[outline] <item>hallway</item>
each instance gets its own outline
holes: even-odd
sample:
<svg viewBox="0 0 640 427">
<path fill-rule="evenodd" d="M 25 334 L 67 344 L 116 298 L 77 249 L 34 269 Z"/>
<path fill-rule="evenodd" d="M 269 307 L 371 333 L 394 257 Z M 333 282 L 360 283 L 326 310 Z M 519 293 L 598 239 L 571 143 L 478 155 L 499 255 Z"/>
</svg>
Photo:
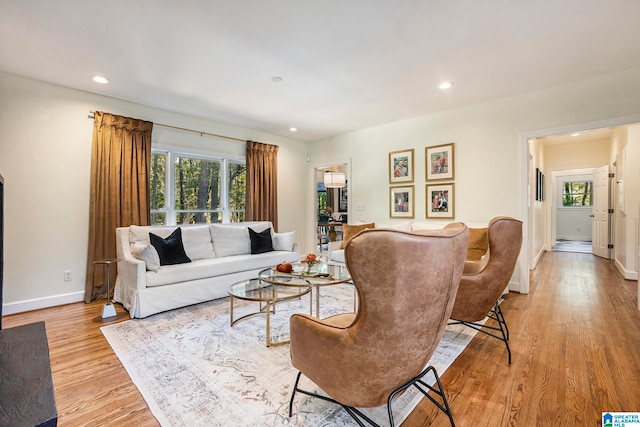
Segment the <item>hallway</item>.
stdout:
<svg viewBox="0 0 640 427">
<path fill-rule="evenodd" d="M 551 248 L 553 252 L 554 251 L 570 252 L 585 253 L 592 253 L 592 241 L 583 241 L 561 240 L 557 240 L 555 245 Z"/>
</svg>

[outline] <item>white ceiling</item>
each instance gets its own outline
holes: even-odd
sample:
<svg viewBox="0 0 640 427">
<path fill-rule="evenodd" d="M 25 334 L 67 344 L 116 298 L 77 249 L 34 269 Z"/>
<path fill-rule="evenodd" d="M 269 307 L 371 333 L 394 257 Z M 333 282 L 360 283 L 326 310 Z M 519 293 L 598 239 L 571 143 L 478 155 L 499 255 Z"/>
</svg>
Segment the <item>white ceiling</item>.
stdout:
<svg viewBox="0 0 640 427">
<path fill-rule="evenodd" d="M 342 133 L 584 79 L 640 66 L 640 0 L 564 0 L 327 0 L 310 2 L 298 0 L 113 0 L 106 2 L 79 0 L 0 0 L 0 69 L 51 83 L 304 140 L 315 140 Z M 111 79 L 107 86 L 96 85 L 89 78 L 98 73 Z M 447 92 L 436 88 L 440 80 L 454 80 L 455 86 Z M 272 82 L 272 76 L 283 77 L 280 83 Z M 288 129 L 294 126 L 300 131 L 292 135 Z"/>
<path fill-rule="evenodd" d="M 540 139 L 544 145 L 558 145 L 571 143 L 592 141 L 601 140 L 610 140 L 613 133 L 613 128 L 603 128 L 588 131 L 584 131 L 572 134 L 558 135 L 540 138 Z"/>
</svg>

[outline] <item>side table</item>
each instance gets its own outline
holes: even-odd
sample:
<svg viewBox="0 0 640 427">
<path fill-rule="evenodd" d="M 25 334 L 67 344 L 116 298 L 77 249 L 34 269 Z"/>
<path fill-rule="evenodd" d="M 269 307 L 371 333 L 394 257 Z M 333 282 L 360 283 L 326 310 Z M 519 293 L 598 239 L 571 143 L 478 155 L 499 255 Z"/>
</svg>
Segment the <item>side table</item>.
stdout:
<svg viewBox="0 0 640 427">
<path fill-rule="evenodd" d="M 228 291 L 230 298 L 230 326 L 232 327 L 239 321 L 248 317 L 263 313 L 266 314 L 266 347 L 287 343 L 288 339 L 277 341 L 271 341 L 271 329 L 270 318 L 271 314 L 275 312 L 276 303 L 279 302 L 297 298 L 310 293 L 311 288 L 303 284 L 295 286 L 283 286 L 270 284 L 259 279 L 255 278 L 238 282 L 230 286 Z M 259 303 L 258 310 L 234 319 L 234 303 L 235 299 L 250 301 Z M 310 296 L 310 315 L 312 311 L 312 300 Z"/>
<path fill-rule="evenodd" d="M 104 270 L 103 271 L 103 277 L 106 278 L 107 289 L 107 293 L 106 297 L 107 301 L 102 310 L 101 318 L 106 318 L 113 317 L 117 315 L 115 308 L 110 299 L 110 275 L 111 265 L 116 263 L 120 260 L 116 258 L 105 259 L 97 260 L 93 262 L 94 266 L 93 277 L 95 286 L 95 271 L 97 265 L 102 265 Z"/>
</svg>

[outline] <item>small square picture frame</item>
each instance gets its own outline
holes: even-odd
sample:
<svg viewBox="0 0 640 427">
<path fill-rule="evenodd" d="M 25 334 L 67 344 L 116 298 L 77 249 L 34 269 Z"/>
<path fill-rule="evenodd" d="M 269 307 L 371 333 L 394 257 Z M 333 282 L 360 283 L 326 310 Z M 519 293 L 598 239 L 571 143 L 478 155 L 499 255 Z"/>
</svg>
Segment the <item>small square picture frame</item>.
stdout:
<svg viewBox="0 0 640 427">
<path fill-rule="evenodd" d="M 409 186 L 404 186 L 390 187 L 390 217 L 395 218 L 414 218 L 414 207 L 415 203 L 414 192 L 414 185 Z"/>
<path fill-rule="evenodd" d="M 450 183 L 446 184 L 426 184 L 426 214 L 427 218 L 444 218 L 451 219 L 455 218 L 455 199 L 454 197 L 455 183 Z"/>
<path fill-rule="evenodd" d="M 389 183 L 392 184 L 409 183 L 414 181 L 414 149 L 409 149 L 405 150 L 395 151 L 389 153 Z"/>
<path fill-rule="evenodd" d="M 425 159 L 426 181 L 450 180 L 454 180 L 454 143 L 452 143 L 434 146 L 429 146 L 425 148 Z"/>
</svg>

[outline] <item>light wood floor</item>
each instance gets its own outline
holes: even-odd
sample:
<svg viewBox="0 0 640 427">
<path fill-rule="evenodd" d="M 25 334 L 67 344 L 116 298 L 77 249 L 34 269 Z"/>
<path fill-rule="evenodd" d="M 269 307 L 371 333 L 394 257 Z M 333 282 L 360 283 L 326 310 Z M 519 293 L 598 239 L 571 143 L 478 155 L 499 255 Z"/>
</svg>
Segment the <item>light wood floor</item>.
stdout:
<svg viewBox="0 0 640 427">
<path fill-rule="evenodd" d="M 501 306 L 510 328 L 513 363 L 508 365 L 505 344 L 479 333 L 462 354 L 441 377 L 457 426 L 598 426 L 603 411 L 640 411 L 640 313 L 636 307 L 636 281 L 624 281 L 611 262 L 586 254 L 548 251 L 531 275 L 530 295 L 508 294 Z M 3 317 L 3 328 L 44 320 L 48 336 L 60 426 L 158 426 L 141 395 L 99 331 L 101 326 L 129 318 L 118 305 L 118 318 L 104 322 L 100 317 L 101 305 L 99 301 L 88 305 L 80 303 Z M 402 427 L 447 426 L 449 420 L 429 402 L 424 400 L 404 423 Z"/>
</svg>

